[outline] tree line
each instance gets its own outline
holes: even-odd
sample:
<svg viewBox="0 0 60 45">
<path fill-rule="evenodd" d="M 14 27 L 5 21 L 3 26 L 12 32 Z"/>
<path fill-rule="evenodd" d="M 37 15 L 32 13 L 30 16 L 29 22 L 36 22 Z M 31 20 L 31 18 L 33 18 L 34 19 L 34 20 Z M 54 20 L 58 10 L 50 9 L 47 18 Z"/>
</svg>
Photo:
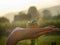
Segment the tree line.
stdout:
<svg viewBox="0 0 60 45">
<path fill-rule="evenodd" d="M 27 13 L 26 13 L 22 11 L 21 11 L 16 15 L 14 17 L 14 21 L 13 19 L 14 22 L 19 21 L 28 20 L 26 21 L 37 20 L 41 19 L 44 20 L 57 20 L 58 19 L 59 21 L 60 17 L 60 13 L 57 12 L 58 14 L 54 16 L 52 16 L 52 13 L 48 10 L 46 9 L 42 11 L 42 16 L 36 7 L 35 6 L 31 6 L 28 10 Z M 9 20 L 8 19 L 4 17 L 0 17 L 0 22 L 9 22 Z"/>
</svg>

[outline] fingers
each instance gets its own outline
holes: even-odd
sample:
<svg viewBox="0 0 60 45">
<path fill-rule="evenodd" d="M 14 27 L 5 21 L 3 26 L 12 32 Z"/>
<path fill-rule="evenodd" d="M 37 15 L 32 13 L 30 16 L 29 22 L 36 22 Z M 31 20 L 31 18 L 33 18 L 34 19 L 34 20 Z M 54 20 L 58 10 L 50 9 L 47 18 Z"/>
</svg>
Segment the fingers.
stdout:
<svg viewBox="0 0 60 45">
<path fill-rule="evenodd" d="M 51 25 L 44 28 L 47 28 L 45 29 L 54 30 L 60 30 L 60 29 L 55 26 Z"/>
<path fill-rule="evenodd" d="M 56 28 L 56 26 L 51 25 L 46 27 L 44 28 Z"/>
<path fill-rule="evenodd" d="M 56 26 L 51 25 L 47 27 L 51 27 L 55 28 Z"/>
<path fill-rule="evenodd" d="M 39 32 L 34 35 L 33 38 L 37 38 L 38 37 L 46 34 L 55 30 L 58 30 L 58 28 L 54 28 L 56 29 L 45 31 Z"/>
<path fill-rule="evenodd" d="M 60 31 L 60 29 L 58 28 L 54 28 L 51 30 L 56 31 Z"/>
</svg>

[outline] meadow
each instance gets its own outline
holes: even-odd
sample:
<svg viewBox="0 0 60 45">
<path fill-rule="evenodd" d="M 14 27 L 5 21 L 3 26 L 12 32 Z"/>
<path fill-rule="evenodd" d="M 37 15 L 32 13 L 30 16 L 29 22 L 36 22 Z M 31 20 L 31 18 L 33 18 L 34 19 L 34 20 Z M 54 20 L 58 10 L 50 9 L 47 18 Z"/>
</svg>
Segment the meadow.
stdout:
<svg viewBox="0 0 60 45">
<path fill-rule="evenodd" d="M 10 33 L 14 28 L 19 27 L 27 28 L 26 23 L 27 25 L 27 21 L 20 21 L 22 22 L 18 22 L 6 23 L 0 23 L 0 45 L 5 45 L 7 40 L 7 38 Z M 45 35 L 41 36 L 36 39 L 35 40 L 35 45 L 52 45 L 52 43 L 56 43 L 56 45 L 60 45 L 60 34 L 58 35 Z M 45 27 L 46 26 L 53 25 L 59 28 L 60 28 L 60 20 L 50 20 L 48 21 L 39 21 L 39 28 Z M 18 44 L 16 45 L 30 45 L 31 43 L 31 41 L 29 40 L 25 40 L 18 42 Z"/>
</svg>

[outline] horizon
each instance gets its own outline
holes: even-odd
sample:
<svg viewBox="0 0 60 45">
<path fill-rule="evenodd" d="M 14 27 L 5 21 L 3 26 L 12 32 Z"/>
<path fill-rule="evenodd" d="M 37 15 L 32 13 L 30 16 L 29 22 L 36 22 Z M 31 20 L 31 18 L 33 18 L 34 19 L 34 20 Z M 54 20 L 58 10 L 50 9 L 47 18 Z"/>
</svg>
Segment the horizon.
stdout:
<svg viewBox="0 0 60 45">
<path fill-rule="evenodd" d="M 29 10 L 27 9 L 31 6 L 36 6 L 38 10 L 39 9 L 46 8 L 58 5 L 60 5 L 59 1 L 60 2 L 59 0 L 36 0 L 38 1 L 34 0 L 1 0 L 0 3 L 0 16 L 3 16 L 7 13 L 12 12 L 16 12 L 25 10 Z M 13 4 L 13 2 L 14 2 L 14 3 Z"/>
</svg>

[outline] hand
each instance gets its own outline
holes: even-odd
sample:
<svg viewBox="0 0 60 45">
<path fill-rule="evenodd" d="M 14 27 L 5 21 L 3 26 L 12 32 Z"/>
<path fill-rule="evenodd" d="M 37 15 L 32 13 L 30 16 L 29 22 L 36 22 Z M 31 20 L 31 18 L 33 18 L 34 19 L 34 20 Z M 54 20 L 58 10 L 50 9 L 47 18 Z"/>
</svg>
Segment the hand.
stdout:
<svg viewBox="0 0 60 45">
<path fill-rule="evenodd" d="M 33 39 L 38 37 L 42 35 L 44 35 L 50 32 L 55 31 L 59 31 L 60 29 L 55 26 L 49 25 L 51 26 L 43 27 L 45 28 L 40 28 L 36 29 L 36 28 L 33 30 L 31 30 L 32 33 L 30 34 L 32 34 L 30 38 Z M 33 32 L 34 32 L 34 33 L 33 34 Z"/>
<path fill-rule="evenodd" d="M 45 27 L 46 30 L 53 31 L 59 31 L 60 29 L 55 26 L 50 25 L 50 26 Z"/>
</svg>

